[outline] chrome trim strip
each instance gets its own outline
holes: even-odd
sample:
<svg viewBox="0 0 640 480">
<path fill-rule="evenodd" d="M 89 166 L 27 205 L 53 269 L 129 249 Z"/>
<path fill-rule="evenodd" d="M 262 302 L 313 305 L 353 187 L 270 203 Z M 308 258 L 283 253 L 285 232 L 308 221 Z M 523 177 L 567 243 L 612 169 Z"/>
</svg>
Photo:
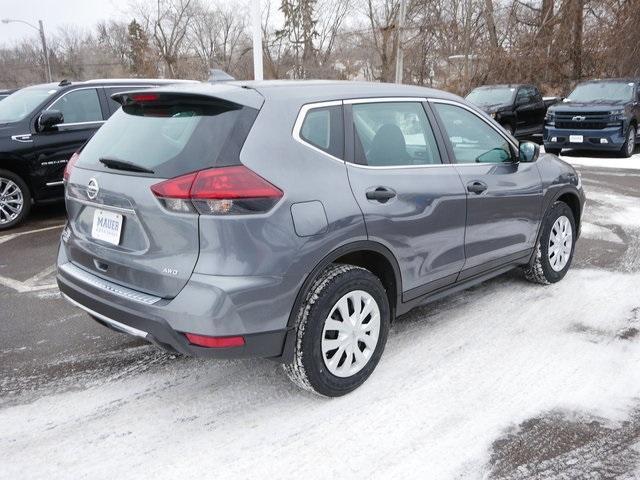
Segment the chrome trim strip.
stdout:
<svg viewBox="0 0 640 480">
<path fill-rule="evenodd" d="M 66 199 L 78 202 L 79 203 L 96 208 L 100 208 L 100 209 L 113 211 L 121 213 L 125 213 L 133 215 L 137 215 L 136 214 L 135 210 L 122 207 L 112 206 L 78 198 L 73 196 L 67 195 Z"/>
<path fill-rule="evenodd" d="M 31 134 L 22 134 L 18 135 L 15 135 L 11 136 L 11 139 L 22 143 L 32 143 L 33 139 Z"/>
<path fill-rule="evenodd" d="M 78 122 L 66 123 L 65 123 L 54 125 L 57 127 L 82 126 L 80 125 L 92 125 L 99 124 L 101 125 L 107 122 L 105 120 L 101 120 L 99 121 Z"/>
<path fill-rule="evenodd" d="M 369 98 L 364 98 L 350 99 L 344 100 L 344 104 L 374 103 L 397 102 L 423 102 L 427 100 L 425 97 L 373 97 Z"/>
<path fill-rule="evenodd" d="M 80 268 L 71 263 L 67 263 L 60 266 L 59 269 L 68 275 L 82 282 L 109 293 L 135 302 L 147 305 L 152 305 L 162 299 L 159 297 L 139 292 L 103 279 Z"/>
<path fill-rule="evenodd" d="M 349 163 L 349 165 L 357 168 L 377 170 L 385 170 L 408 169 L 416 169 L 431 168 L 452 167 L 455 165 L 447 163 L 434 164 L 412 165 L 379 166 L 372 166 L 353 163 Z"/>
<path fill-rule="evenodd" d="M 48 182 L 47 181 L 46 186 L 50 187 L 51 186 L 57 186 L 65 184 L 63 183 L 65 182 L 61 180 L 61 181 Z"/>
<path fill-rule="evenodd" d="M 309 110 L 325 107 L 334 106 L 340 106 L 344 103 L 341 99 L 336 101 L 329 101 L 306 104 L 302 106 L 294 124 L 292 135 L 295 140 L 308 148 L 310 148 L 319 153 L 329 158 L 342 164 L 346 163 L 345 161 L 326 152 L 302 139 L 300 135 L 300 131 L 303 123 Z"/>
<path fill-rule="evenodd" d="M 518 151 L 518 145 L 495 125 L 492 124 L 489 118 L 485 118 L 476 111 L 468 106 L 459 102 L 455 101 L 448 100 L 442 99 L 435 99 L 431 98 L 427 100 L 430 103 L 436 103 L 447 104 L 459 107 L 464 109 L 468 111 L 474 115 L 485 123 L 493 129 Z M 457 163 L 454 165 L 487 165 L 482 163 Z"/>
<path fill-rule="evenodd" d="M 124 333 L 143 338 L 147 338 L 149 334 L 146 332 L 127 325 L 116 321 L 105 316 L 87 307 L 72 299 L 68 296 L 61 292 L 62 297 L 70 303 L 79 308 L 83 310 L 92 316 L 96 317 L 102 321 L 109 324 L 114 328 Z"/>
</svg>

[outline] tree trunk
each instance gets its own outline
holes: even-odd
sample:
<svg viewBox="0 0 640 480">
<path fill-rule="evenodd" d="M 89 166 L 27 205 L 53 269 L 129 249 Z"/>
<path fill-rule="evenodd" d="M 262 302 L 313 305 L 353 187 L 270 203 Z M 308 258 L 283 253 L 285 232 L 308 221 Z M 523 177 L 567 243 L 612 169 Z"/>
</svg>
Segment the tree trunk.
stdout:
<svg viewBox="0 0 640 480">
<path fill-rule="evenodd" d="M 573 80 L 579 80 L 582 75 L 582 54 L 583 32 L 584 0 L 572 0 L 573 4 L 572 19 L 572 38 L 571 51 L 572 75 Z"/>
</svg>

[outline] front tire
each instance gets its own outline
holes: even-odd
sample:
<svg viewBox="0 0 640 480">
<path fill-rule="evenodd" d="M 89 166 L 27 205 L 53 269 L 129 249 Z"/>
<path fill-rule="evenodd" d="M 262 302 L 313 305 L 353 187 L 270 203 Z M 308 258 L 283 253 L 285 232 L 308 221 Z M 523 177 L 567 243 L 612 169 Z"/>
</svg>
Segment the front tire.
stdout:
<svg viewBox="0 0 640 480">
<path fill-rule="evenodd" d="M 563 202 L 555 202 L 543 221 L 542 231 L 535 250 L 533 261 L 523 269 L 527 279 L 532 282 L 542 284 L 549 284 L 558 282 L 565 276 L 571 264 L 574 252 L 576 225 L 572 210 Z"/>
<path fill-rule="evenodd" d="M 0 170 L 0 231 L 9 229 L 14 227 L 20 223 L 28 216 L 31 206 L 31 197 L 30 192 L 26 184 L 21 177 L 7 170 Z"/>
<path fill-rule="evenodd" d="M 334 264 L 323 271 L 313 283 L 297 315 L 295 329 L 296 341 L 293 361 L 283 367 L 289 378 L 299 387 L 323 396 L 334 397 L 345 395 L 360 386 L 371 374 L 377 365 L 386 345 L 390 321 L 390 309 L 386 291 L 378 278 L 366 269 L 352 265 Z"/>
<path fill-rule="evenodd" d="M 551 154 L 558 155 L 556 156 L 560 155 L 562 149 L 558 148 L 554 148 L 550 147 L 549 148 L 545 147 L 545 152 Z"/>
<path fill-rule="evenodd" d="M 627 134 L 627 138 L 620 151 L 621 156 L 624 158 L 628 158 L 632 156 L 635 150 L 635 143 L 637 131 L 635 125 L 631 124 L 629 128 Z"/>
</svg>

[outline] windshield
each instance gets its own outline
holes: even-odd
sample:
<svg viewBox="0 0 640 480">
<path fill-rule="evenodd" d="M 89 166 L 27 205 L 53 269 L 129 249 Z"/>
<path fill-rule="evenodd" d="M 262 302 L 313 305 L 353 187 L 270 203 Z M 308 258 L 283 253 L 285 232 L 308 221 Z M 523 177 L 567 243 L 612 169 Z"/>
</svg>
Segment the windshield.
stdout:
<svg viewBox="0 0 640 480">
<path fill-rule="evenodd" d="M 495 88 L 477 88 L 467 95 L 466 99 L 470 102 L 476 105 L 500 105 L 512 103 L 515 92 L 515 88 L 505 87 L 497 87 Z"/>
<path fill-rule="evenodd" d="M 235 126 L 243 130 L 243 125 L 248 124 L 249 128 L 258 112 L 248 107 L 213 104 L 196 105 L 146 106 L 134 105 L 122 107 L 97 132 L 83 150 L 78 161 L 78 166 L 91 169 L 105 169 L 100 159 L 127 162 L 152 171 L 158 178 L 169 178 L 214 166 L 218 156 L 228 140 L 239 140 L 233 137 Z M 248 133 L 248 128 L 243 134 Z"/>
<path fill-rule="evenodd" d="M 48 98 L 52 96 L 57 90 L 51 88 L 35 87 L 30 87 L 18 91 L 7 97 L 0 102 L 0 123 L 10 123 L 22 120 L 34 111 L 34 109 Z"/>
<path fill-rule="evenodd" d="M 573 102 L 605 103 L 614 102 L 626 102 L 632 100 L 634 86 L 634 82 L 595 82 L 589 83 L 579 84 L 567 98 L 566 101 Z"/>
</svg>

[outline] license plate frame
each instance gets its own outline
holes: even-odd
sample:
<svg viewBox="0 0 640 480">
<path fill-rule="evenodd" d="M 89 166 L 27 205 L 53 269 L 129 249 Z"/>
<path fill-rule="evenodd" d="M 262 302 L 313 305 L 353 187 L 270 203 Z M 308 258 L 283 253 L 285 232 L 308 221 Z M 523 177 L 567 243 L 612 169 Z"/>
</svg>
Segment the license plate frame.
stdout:
<svg viewBox="0 0 640 480">
<path fill-rule="evenodd" d="M 93 217 L 91 236 L 94 239 L 116 246 L 120 244 L 124 219 L 123 215 L 112 211 L 101 209 L 95 209 Z"/>
<path fill-rule="evenodd" d="M 569 138 L 570 143 L 584 143 L 584 136 L 582 135 L 570 135 Z"/>
</svg>

